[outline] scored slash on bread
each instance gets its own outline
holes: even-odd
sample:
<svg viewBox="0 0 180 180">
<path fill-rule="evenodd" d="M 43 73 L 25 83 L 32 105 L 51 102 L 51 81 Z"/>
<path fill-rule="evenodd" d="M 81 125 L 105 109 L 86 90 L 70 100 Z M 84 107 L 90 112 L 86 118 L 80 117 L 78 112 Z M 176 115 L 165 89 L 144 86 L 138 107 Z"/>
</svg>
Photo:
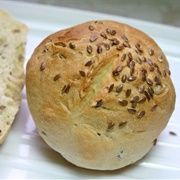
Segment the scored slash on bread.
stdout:
<svg viewBox="0 0 180 180">
<path fill-rule="evenodd" d="M 0 144 L 2 144 L 6 138 L 17 113 L 19 109 L 21 100 L 21 93 L 24 83 L 24 60 L 26 39 L 28 31 L 28 27 L 24 24 L 20 22 L 15 19 L 7 12 L 0 8 Z"/>
</svg>

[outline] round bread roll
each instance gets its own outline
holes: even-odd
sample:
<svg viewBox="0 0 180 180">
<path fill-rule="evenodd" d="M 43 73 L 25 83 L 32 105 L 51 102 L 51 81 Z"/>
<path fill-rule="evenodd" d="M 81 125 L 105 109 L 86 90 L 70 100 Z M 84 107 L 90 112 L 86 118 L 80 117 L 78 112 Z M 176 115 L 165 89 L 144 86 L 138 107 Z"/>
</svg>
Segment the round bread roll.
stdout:
<svg viewBox="0 0 180 180">
<path fill-rule="evenodd" d="M 169 66 L 166 57 L 158 45 L 146 34 L 128 25 L 113 21 L 107 20 L 102 21 L 91 21 L 63 30 L 53 33 L 42 41 L 35 50 L 27 64 L 26 87 L 28 104 L 39 133 L 48 145 L 63 156 L 67 160 L 77 166 L 89 169 L 102 170 L 113 170 L 118 169 L 133 163 L 142 158 L 155 144 L 158 136 L 166 126 L 174 109 L 175 103 L 175 90 L 171 80 Z"/>
</svg>

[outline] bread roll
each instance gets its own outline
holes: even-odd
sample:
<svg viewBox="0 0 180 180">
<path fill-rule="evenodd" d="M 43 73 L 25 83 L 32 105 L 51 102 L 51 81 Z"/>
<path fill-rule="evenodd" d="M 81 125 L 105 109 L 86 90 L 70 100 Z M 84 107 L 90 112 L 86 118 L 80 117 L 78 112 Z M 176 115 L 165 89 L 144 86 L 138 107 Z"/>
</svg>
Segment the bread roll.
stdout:
<svg viewBox="0 0 180 180">
<path fill-rule="evenodd" d="M 28 104 L 39 133 L 48 145 L 58 152 L 66 159 L 77 166 L 89 169 L 102 170 L 113 170 L 118 169 L 133 163 L 140 159 L 151 149 L 160 133 L 165 128 L 174 109 L 175 101 L 175 91 L 170 76 L 170 70 L 166 57 L 158 45 L 146 34 L 128 25 L 108 20 L 102 21 L 91 21 L 63 30 L 61 30 L 50 35 L 39 44 L 32 55 L 27 65 L 26 87 Z"/>
<path fill-rule="evenodd" d="M 0 144 L 2 144 L 7 136 L 12 124 L 19 109 L 21 100 L 21 93 L 24 83 L 24 64 L 25 46 L 28 29 L 26 25 L 16 20 L 9 14 L 5 10 L 0 9 Z"/>
</svg>

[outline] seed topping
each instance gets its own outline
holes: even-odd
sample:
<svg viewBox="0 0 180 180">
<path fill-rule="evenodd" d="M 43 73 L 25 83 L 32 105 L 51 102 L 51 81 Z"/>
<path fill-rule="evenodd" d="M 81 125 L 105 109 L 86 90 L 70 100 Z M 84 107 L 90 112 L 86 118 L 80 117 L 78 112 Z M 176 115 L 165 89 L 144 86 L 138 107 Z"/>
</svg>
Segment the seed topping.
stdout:
<svg viewBox="0 0 180 180">
<path fill-rule="evenodd" d="M 108 90 L 108 94 L 109 93 L 113 90 L 114 86 L 114 84 L 111 84 Z"/>
<path fill-rule="evenodd" d="M 123 70 L 123 66 L 118 66 L 115 70 L 115 71 L 120 72 Z"/>
<path fill-rule="evenodd" d="M 131 48 L 130 44 L 127 42 L 123 42 L 123 46 L 126 47 Z"/>
<path fill-rule="evenodd" d="M 137 118 L 141 118 L 147 113 L 145 111 L 141 111 L 137 114 Z"/>
<path fill-rule="evenodd" d="M 82 77 L 85 77 L 86 73 L 85 75 L 85 72 L 80 70 L 79 72 Z"/>
<path fill-rule="evenodd" d="M 97 51 L 97 53 L 101 53 L 102 51 L 102 47 L 100 46 L 98 46 Z"/>
<path fill-rule="evenodd" d="M 151 65 L 149 69 L 151 73 L 152 72 L 154 71 L 154 67 L 152 66 Z"/>
<path fill-rule="evenodd" d="M 103 31 L 100 35 L 106 39 L 107 39 L 107 36 Z"/>
<path fill-rule="evenodd" d="M 69 45 L 69 46 L 71 49 L 75 49 L 75 44 L 70 42 Z"/>
<path fill-rule="evenodd" d="M 93 42 L 97 40 L 98 38 L 98 36 L 93 36 L 90 38 L 90 42 Z"/>
<path fill-rule="evenodd" d="M 106 31 L 108 34 L 111 34 L 111 29 L 107 28 Z"/>
<path fill-rule="evenodd" d="M 136 58 L 136 62 L 140 64 L 142 64 L 142 60 L 137 56 Z"/>
<path fill-rule="evenodd" d="M 133 58 L 132 54 L 129 52 L 128 55 L 128 57 L 131 62 L 134 62 L 130 60 L 134 59 Z"/>
<path fill-rule="evenodd" d="M 131 106 L 132 108 L 136 108 L 137 104 L 137 102 L 132 102 Z"/>
<path fill-rule="evenodd" d="M 155 79 L 156 85 L 161 85 L 162 84 L 160 76 L 155 76 L 154 81 Z"/>
<path fill-rule="evenodd" d="M 154 105 L 151 109 L 151 112 L 155 111 L 157 109 L 158 105 Z"/>
<path fill-rule="evenodd" d="M 141 118 L 145 115 L 145 111 L 141 111 L 137 114 L 137 118 Z"/>
<path fill-rule="evenodd" d="M 139 98 L 139 96 L 135 96 L 131 98 L 130 101 L 131 103 L 136 102 L 138 102 Z"/>
<path fill-rule="evenodd" d="M 93 50 L 91 45 L 88 45 L 87 47 L 87 51 L 88 53 L 92 53 Z"/>
<path fill-rule="evenodd" d="M 111 121 L 110 123 L 109 121 L 108 128 L 106 129 L 110 129 L 114 127 L 115 125 L 115 123 Z"/>
<path fill-rule="evenodd" d="M 161 75 L 163 74 L 161 72 L 158 66 L 156 69 L 156 70 L 160 76 Z"/>
<path fill-rule="evenodd" d="M 122 54 L 121 59 L 123 62 L 126 58 L 126 54 Z"/>
<path fill-rule="evenodd" d="M 119 42 L 116 38 L 112 38 L 108 40 L 112 41 L 109 43 L 113 46 L 114 45 L 118 45 L 119 43 Z"/>
<path fill-rule="evenodd" d="M 114 71 L 111 73 L 115 76 L 118 76 L 119 74 L 119 72 L 115 71 Z"/>
<path fill-rule="evenodd" d="M 85 65 L 86 66 L 91 66 L 93 63 L 93 61 L 92 60 L 88 61 Z"/>
<path fill-rule="evenodd" d="M 125 83 L 127 78 L 127 76 L 128 75 L 124 74 L 121 79 L 122 82 Z"/>
<path fill-rule="evenodd" d="M 143 71 L 142 76 L 142 80 L 143 82 L 146 81 L 146 75 Z"/>
<path fill-rule="evenodd" d="M 128 38 L 123 34 L 122 36 L 121 34 L 122 39 L 127 42 L 128 42 Z"/>
<path fill-rule="evenodd" d="M 94 26 L 90 25 L 89 26 L 89 30 L 93 31 L 94 30 Z"/>
<path fill-rule="evenodd" d="M 152 49 L 151 48 L 149 52 L 150 56 L 154 55 L 154 50 Z"/>
<path fill-rule="evenodd" d="M 110 45 L 108 43 L 104 43 L 104 46 L 106 50 L 109 50 L 110 49 Z"/>
<path fill-rule="evenodd" d="M 122 91 L 123 87 L 123 85 L 120 85 L 116 87 L 116 92 L 119 93 Z"/>
<path fill-rule="evenodd" d="M 117 46 L 116 49 L 120 51 L 121 50 L 123 49 L 123 46 Z"/>
<path fill-rule="evenodd" d="M 111 35 L 115 35 L 116 33 L 115 29 L 114 31 L 113 29 L 111 32 Z"/>
<path fill-rule="evenodd" d="M 145 87 L 144 85 L 143 85 L 139 87 L 139 93 L 144 93 Z"/>
<path fill-rule="evenodd" d="M 127 121 L 123 121 L 119 123 L 119 127 L 121 128 L 125 126 L 127 123 Z"/>
<path fill-rule="evenodd" d="M 129 56 L 130 63 L 129 64 L 129 68 L 132 69 L 135 67 L 135 63 L 136 62 L 132 61 L 132 55 L 131 54 L 130 52 L 128 55 L 131 55 L 131 56 Z"/>
<path fill-rule="evenodd" d="M 48 52 L 48 50 L 46 47 L 43 52 L 46 52 L 44 53 Z"/>
<path fill-rule="evenodd" d="M 101 98 L 100 100 L 98 100 L 95 107 L 96 107 L 96 108 L 101 106 L 103 102 Z"/>
<path fill-rule="evenodd" d="M 163 62 L 163 57 L 164 56 L 160 55 L 158 57 L 159 62 Z"/>
<path fill-rule="evenodd" d="M 134 76 L 129 76 L 128 79 L 128 81 L 133 81 L 138 77 Z"/>
<path fill-rule="evenodd" d="M 169 77 L 171 75 L 171 71 L 169 69 L 168 71 Z"/>
<path fill-rule="evenodd" d="M 163 76 L 166 77 L 167 75 L 167 73 L 165 69 L 163 71 Z"/>
<path fill-rule="evenodd" d="M 46 66 L 46 62 L 42 62 L 40 68 L 41 72 L 42 71 L 44 70 Z"/>
<path fill-rule="evenodd" d="M 135 109 L 127 108 L 128 112 L 132 114 L 135 114 L 136 112 L 136 110 Z"/>
<path fill-rule="evenodd" d="M 131 94 L 131 89 L 127 89 L 126 92 L 126 98 L 128 98 Z"/>
<path fill-rule="evenodd" d="M 156 139 L 153 141 L 153 145 L 156 146 L 157 143 L 157 139 Z"/>
<path fill-rule="evenodd" d="M 139 52 L 143 52 L 142 48 L 141 48 L 139 43 L 136 43 L 135 46 Z"/>
<path fill-rule="evenodd" d="M 116 93 L 122 92 L 123 88 L 123 84 L 127 81 L 136 81 L 137 77 L 134 72 L 139 63 L 140 64 L 146 61 L 149 65 L 146 69 L 144 68 L 141 69 L 142 75 L 142 81 L 145 82 L 143 86 L 142 84 L 138 89 L 139 93 L 144 93 L 143 97 L 135 96 L 131 95 L 131 89 L 126 89 L 125 94 L 126 98 L 118 100 L 120 106 L 127 106 L 127 111 L 131 114 L 137 114 L 135 115 L 138 119 L 144 117 L 146 113 L 144 110 L 140 109 L 140 111 L 136 109 L 137 104 L 145 103 L 147 98 L 148 102 L 155 95 L 153 84 L 161 87 L 162 83 L 160 75 L 163 75 L 165 78 L 168 74 L 168 69 L 166 72 L 165 68 L 161 73 L 159 66 L 155 63 L 154 64 L 150 58 L 141 56 L 141 54 L 143 51 L 140 44 L 136 43 L 134 48 L 137 57 L 132 56 L 131 52 L 127 52 L 122 54 L 120 58 L 121 61 L 126 61 L 127 64 L 117 66 L 112 73 L 115 77 L 120 75 L 122 83 L 114 89 Z M 97 43 L 97 52 L 99 55 L 102 51 L 109 50 L 111 45 L 118 50 L 122 50 L 124 48 L 131 48 L 127 37 L 123 33 L 120 40 L 116 39 L 114 35 L 116 35 L 116 30 L 112 30 L 109 28 L 107 28 L 106 31 L 102 32 L 98 35 L 91 35 L 89 41 L 94 43 L 98 38 L 98 37 L 102 38 L 107 39 L 108 43 Z M 147 71 L 152 73 L 155 69 L 159 75 L 156 75 L 153 80 L 146 77 Z M 72 85 L 71 83 L 65 85 L 62 89 L 62 93 L 68 93 Z M 121 77 L 121 72 L 126 65 L 131 70 L 129 75 L 123 74 Z M 95 108 L 102 106 L 104 100 L 100 99 L 96 101 Z M 108 93 L 112 92 L 114 88 L 114 84 L 110 84 L 107 88 Z M 94 48 L 90 45 L 87 45 L 87 53 L 92 53 Z M 112 120 L 108 125 L 107 129 L 111 129 L 116 125 Z M 127 121 L 121 121 L 118 126 L 121 128 L 127 124 Z M 91 66 L 94 62 L 93 60 L 89 60 L 89 61 L 85 63 L 85 66 Z M 46 62 L 42 62 L 40 69 L 42 72 L 46 66 Z M 53 77 L 55 82 L 61 77 L 60 73 Z M 85 71 L 79 70 L 80 76 L 85 77 L 86 75 Z M 70 42 L 69 46 L 72 50 L 76 47 L 74 43 Z M 151 109 L 151 112 L 155 111 L 159 105 L 155 104 Z M 154 55 L 154 50 L 149 48 L 149 55 L 152 56 Z M 158 57 L 158 61 L 161 62 L 163 61 L 163 56 L 160 54 Z M 92 31 L 96 28 L 89 24 L 89 30 Z M 123 41 L 124 41 L 121 46 L 120 41 Z M 128 108 L 128 102 L 130 106 Z M 0 106 L 0 109 L 2 109 L 2 106 Z M 109 40 L 110 35 L 112 35 Z M 131 97 L 127 100 L 125 99 Z M 145 88 L 146 85 L 146 90 Z M 137 105 L 140 106 L 142 105 Z"/>
<path fill-rule="evenodd" d="M 138 103 L 144 103 L 146 100 L 146 96 L 141 97 L 138 101 Z"/>
<path fill-rule="evenodd" d="M 62 90 L 62 93 L 68 93 L 72 85 L 70 82 L 69 84 L 65 85 Z"/>
<path fill-rule="evenodd" d="M 61 74 L 57 74 L 54 78 L 54 81 L 57 81 L 61 76 Z"/>
<path fill-rule="evenodd" d="M 126 106 L 128 103 L 128 101 L 126 100 L 119 100 L 119 104 L 122 106 Z"/>
<path fill-rule="evenodd" d="M 141 70 L 145 75 L 147 72 L 148 71 L 144 68 L 142 68 Z"/>
<path fill-rule="evenodd" d="M 148 58 L 147 61 L 150 66 L 154 65 L 153 64 L 152 60 Z"/>
<path fill-rule="evenodd" d="M 149 102 L 150 98 L 150 94 L 146 91 L 144 91 L 144 93 L 146 97 L 148 100 Z"/>
<path fill-rule="evenodd" d="M 146 79 L 147 85 L 148 83 L 151 87 L 153 84 L 153 83 L 151 79 L 147 78 Z"/>
</svg>

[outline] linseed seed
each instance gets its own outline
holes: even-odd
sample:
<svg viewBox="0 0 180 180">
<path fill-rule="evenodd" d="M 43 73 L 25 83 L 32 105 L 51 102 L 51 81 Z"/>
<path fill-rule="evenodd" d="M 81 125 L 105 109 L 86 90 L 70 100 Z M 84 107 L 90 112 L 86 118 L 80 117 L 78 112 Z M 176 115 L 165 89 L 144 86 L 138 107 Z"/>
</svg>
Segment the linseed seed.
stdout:
<svg viewBox="0 0 180 180">
<path fill-rule="evenodd" d="M 145 111 L 141 111 L 137 114 L 137 118 L 141 118 L 145 115 Z"/>
<path fill-rule="evenodd" d="M 91 42 L 93 42 L 97 40 L 98 38 L 98 36 L 93 36 L 88 40 Z"/>
<path fill-rule="evenodd" d="M 91 45 L 88 45 L 87 47 L 87 51 L 88 53 L 92 53 L 93 50 Z"/>
<path fill-rule="evenodd" d="M 95 29 L 94 26 L 90 25 L 89 26 L 89 30 L 93 31 Z"/>
<path fill-rule="evenodd" d="M 93 61 L 92 60 L 88 61 L 85 65 L 86 66 L 91 66 L 93 63 Z"/>
<path fill-rule="evenodd" d="M 128 101 L 126 100 L 119 100 L 119 104 L 122 106 L 126 106 L 128 103 Z"/>
<path fill-rule="evenodd" d="M 125 126 L 127 123 L 127 121 L 123 121 L 119 123 L 119 127 L 121 128 Z"/>
<path fill-rule="evenodd" d="M 61 77 L 61 74 L 58 74 L 53 78 L 55 82 L 56 81 Z"/>
<path fill-rule="evenodd" d="M 85 77 L 86 73 L 85 75 L 85 72 L 80 70 L 79 72 L 82 77 Z"/>
<path fill-rule="evenodd" d="M 44 70 L 46 66 L 46 62 L 42 62 L 40 68 L 41 72 L 42 71 Z"/>
<path fill-rule="evenodd" d="M 117 86 L 116 88 L 116 92 L 119 93 L 122 91 L 123 87 L 122 83 L 121 85 Z"/>
<path fill-rule="evenodd" d="M 102 52 L 102 48 L 103 47 L 99 46 L 97 48 L 97 53 L 101 53 Z"/>
<path fill-rule="evenodd" d="M 126 58 L 126 54 L 124 52 L 121 57 L 121 59 L 123 62 Z"/>
<path fill-rule="evenodd" d="M 114 86 L 114 84 L 111 84 L 108 90 L 108 94 L 109 93 L 113 90 Z"/>
<path fill-rule="evenodd" d="M 107 35 L 103 32 L 100 34 L 103 38 L 107 39 Z"/>
<path fill-rule="evenodd" d="M 126 98 L 128 98 L 131 94 L 131 89 L 127 89 L 126 92 Z"/>
<path fill-rule="evenodd" d="M 69 45 L 69 46 L 71 49 L 75 49 L 75 44 L 70 42 Z"/>
<path fill-rule="evenodd" d="M 158 105 L 154 105 L 151 109 L 151 112 L 155 111 L 157 109 Z"/>
<path fill-rule="evenodd" d="M 101 106 L 103 103 L 102 99 L 98 100 L 95 107 L 96 107 L 96 108 Z"/>
<path fill-rule="evenodd" d="M 127 42 L 128 42 L 128 38 L 123 34 L 122 36 L 121 34 L 122 39 Z"/>
<path fill-rule="evenodd" d="M 121 78 L 121 80 L 124 84 L 126 82 L 127 76 L 125 73 Z"/>
<path fill-rule="evenodd" d="M 132 114 L 136 114 L 136 110 L 131 108 L 127 108 L 128 112 Z"/>
<path fill-rule="evenodd" d="M 108 127 L 107 128 L 108 130 L 113 128 L 115 125 L 115 123 L 111 121 L 111 122 L 108 123 Z"/>
</svg>

